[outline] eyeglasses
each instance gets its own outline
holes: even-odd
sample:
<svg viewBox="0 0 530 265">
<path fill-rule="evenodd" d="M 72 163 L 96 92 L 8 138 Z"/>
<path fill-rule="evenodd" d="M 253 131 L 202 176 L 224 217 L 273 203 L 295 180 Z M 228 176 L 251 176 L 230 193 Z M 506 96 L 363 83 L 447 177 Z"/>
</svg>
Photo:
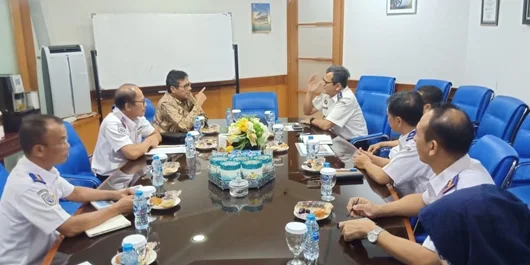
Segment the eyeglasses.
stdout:
<svg viewBox="0 0 530 265">
<path fill-rule="evenodd" d="M 179 88 L 186 88 L 186 89 L 191 87 L 191 83 L 188 83 L 183 86 L 179 86 Z"/>
<path fill-rule="evenodd" d="M 332 81 L 328 81 L 323 78 L 322 77 L 322 81 L 326 84 L 325 85 L 333 83 Z"/>
<path fill-rule="evenodd" d="M 132 101 L 135 103 L 142 103 L 145 107 L 146 103 L 145 97 L 143 100 L 137 101 Z"/>
</svg>

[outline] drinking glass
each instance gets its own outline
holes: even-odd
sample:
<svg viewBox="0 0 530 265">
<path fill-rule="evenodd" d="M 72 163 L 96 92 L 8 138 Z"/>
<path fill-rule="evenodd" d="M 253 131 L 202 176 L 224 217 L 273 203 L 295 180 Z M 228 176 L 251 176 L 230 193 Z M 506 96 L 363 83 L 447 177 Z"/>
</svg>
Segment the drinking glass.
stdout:
<svg viewBox="0 0 530 265">
<path fill-rule="evenodd" d="M 203 116 L 199 116 L 200 126 L 200 130 L 202 133 L 202 130 L 205 126 L 205 117 Z"/>
<path fill-rule="evenodd" d="M 295 258 L 287 263 L 289 265 L 304 265 L 305 263 L 297 258 L 302 252 L 304 250 L 305 244 L 306 239 L 307 227 L 304 223 L 298 222 L 291 222 L 286 225 L 285 230 L 285 235 L 287 244 L 294 257 Z"/>
<path fill-rule="evenodd" d="M 277 144 L 280 144 L 282 142 L 284 130 L 284 126 L 281 124 L 277 124 L 273 125 L 273 131 L 275 140 Z"/>
<path fill-rule="evenodd" d="M 337 175 L 334 174 L 330 175 L 322 175 L 321 180 L 321 200 L 330 202 L 334 200 L 335 198 L 332 194 L 332 190 L 336 183 L 336 176 Z"/>
<path fill-rule="evenodd" d="M 237 122 L 240 118 L 241 120 L 241 110 L 239 109 L 233 109 L 232 112 L 232 117 L 234 122 Z"/>
</svg>

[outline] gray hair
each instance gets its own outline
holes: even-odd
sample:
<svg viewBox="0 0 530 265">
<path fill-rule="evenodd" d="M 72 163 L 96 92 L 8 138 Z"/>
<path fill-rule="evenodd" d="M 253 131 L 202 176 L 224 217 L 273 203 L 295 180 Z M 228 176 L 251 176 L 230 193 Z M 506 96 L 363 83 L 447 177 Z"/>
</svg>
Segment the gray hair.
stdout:
<svg viewBox="0 0 530 265">
<path fill-rule="evenodd" d="M 135 88 L 137 87 L 135 84 L 128 83 L 121 85 L 117 90 L 115 94 L 114 104 L 117 108 L 121 110 L 125 109 L 126 104 L 128 103 L 132 105 L 136 104 L 135 103 L 136 93 Z"/>
<path fill-rule="evenodd" d="M 348 80 L 350 76 L 349 72 L 345 67 L 337 65 L 331 65 L 326 71 L 326 73 L 332 72 L 333 73 L 333 77 L 331 81 L 332 81 L 333 85 L 340 83 L 343 88 L 347 87 Z"/>
</svg>

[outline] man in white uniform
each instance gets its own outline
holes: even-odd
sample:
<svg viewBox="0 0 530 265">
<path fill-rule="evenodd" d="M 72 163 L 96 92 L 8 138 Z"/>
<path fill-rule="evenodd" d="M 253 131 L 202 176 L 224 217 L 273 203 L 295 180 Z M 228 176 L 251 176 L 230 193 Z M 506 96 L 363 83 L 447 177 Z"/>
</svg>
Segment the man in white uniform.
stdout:
<svg viewBox="0 0 530 265">
<path fill-rule="evenodd" d="M 92 159 L 92 170 L 102 181 L 110 176 L 109 183 L 114 189 L 121 189 L 127 187 L 135 182 L 144 172 L 145 165 L 144 161 L 134 161 L 140 158 L 152 147 L 156 147 L 161 140 L 161 136 L 145 118 L 145 98 L 142 92 L 136 85 L 130 84 L 124 84 L 117 90 L 115 98 L 115 107 L 112 112 L 107 115 L 101 124 L 97 142 Z"/>
<path fill-rule="evenodd" d="M 466 114 L 451 104 L 447 104 L 427 112 L 422 118 L 418 124 L 415 138 L 420 160 L 430 166 L 434 173 L 428 184 L 427 189 L 424 193 L 411 194 L 396 201 L 381 205 L 375 205 L 365 198 L 351 198 L 346 210 L 351 211 L 353 216 L 363 216 L 367 218 L 343 222 L 339 224 L 346 241 L 368 237 L 369 241 L 379 246 L 399 260 L 406 264 L 418 263 L 425 264 L 441 264 L 441 261 L 431 240 L 427 238 L 422 246 L 403 238 L 397 237 L 380 228 L 368 218 L 373 218 L 389 216 L 417 216 L 421 209 L 442 197 L 450 194 L 455 191 L 483 184 L 489 184 L 494 185 L 493 179 L 479 161 L 470 158 L 467 153 L 474 138 L 474 131 L 472 123 Z"/>
<path fill-rule="evenodd" d="M 62 120 L 54 116 L 48 115 L 36 115 L 25 118 L 19 131 L 20 143 L 25 156 L 21 158 L 8 177 L 0 203 L 0 264 L 41 264 L 43 258 L 52 245 L 59 233 L 68 237 L 74 236 L 98 225 L 119 214 L 132 212 L 132 198 L 130 190 L 116 191 L 105 191 L 73 186 L 60 176 L 54 165 L 62 163 L 67 159 L 69 148 L 66 130 Z M 71 216 L 60 206 L 59 201 L 62 197 L 70 201 L 85 202 L 104 200 L 114 200 L 119 201 L 108 208 L 98 211 Z"/>
<path fill-rule="evenodd" d="M 388 100 L 388 121 L 391 128 L 395 131 L 401 134 L 399 141 L 398 152 L 389 159 L 376 156 L 369 153 L 361 149 L 357 152 L 354 158 L 355 166 L 366 171 L 367 175 L 378 184 L 385 185 L 390 183 L 394 185 L 401 196 L 417 193 L 421 193 L 425 191 L 432 172 L 428 165 L 420 161 L 414 138 L 416 134 L 416 126 L 423 114 L 423 101 L 421 97 L 417 92 L 411 91 L 394 93 Z"/>
<path fill-rule="evenodd" d="M 366 136 L 368 133 L 366 123 L 361 109 L 354 94 L 351 89 L 346 86 L 350 75 L 347 69 L 341 66 L 331 66 L 326 71 L 326 73 L 322 80 L 318 79 L 316 73 L 310 78 L 303 106 L 305 115 L 313 115 L 319 111 L 323 113 L 324 118 L 311 118 L 301 122 L 310 125 L 315 126 L 323 130 L 330 130 L 337 135 L 349 140 L 361 136 Z"/>
</svg>

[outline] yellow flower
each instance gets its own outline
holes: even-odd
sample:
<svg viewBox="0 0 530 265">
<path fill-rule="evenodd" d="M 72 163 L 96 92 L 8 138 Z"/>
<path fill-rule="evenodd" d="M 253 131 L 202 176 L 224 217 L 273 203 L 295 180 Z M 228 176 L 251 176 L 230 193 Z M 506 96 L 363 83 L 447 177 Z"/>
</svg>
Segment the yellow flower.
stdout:
<svg viewBox="0 0 530 265">
<path fill-rule="evenodd" d="M 234 149 L 234 147 L 233 146 L 230 146 L 226 147 L 225 151 L 228 153 L 232 152 Z"/>
<path fill-rule="evenodd" d="M 239 127 L 240 131 L 244 133 L 248 130 L 247 124 L 246 123 L 242 123 Z"/>
</svg>

